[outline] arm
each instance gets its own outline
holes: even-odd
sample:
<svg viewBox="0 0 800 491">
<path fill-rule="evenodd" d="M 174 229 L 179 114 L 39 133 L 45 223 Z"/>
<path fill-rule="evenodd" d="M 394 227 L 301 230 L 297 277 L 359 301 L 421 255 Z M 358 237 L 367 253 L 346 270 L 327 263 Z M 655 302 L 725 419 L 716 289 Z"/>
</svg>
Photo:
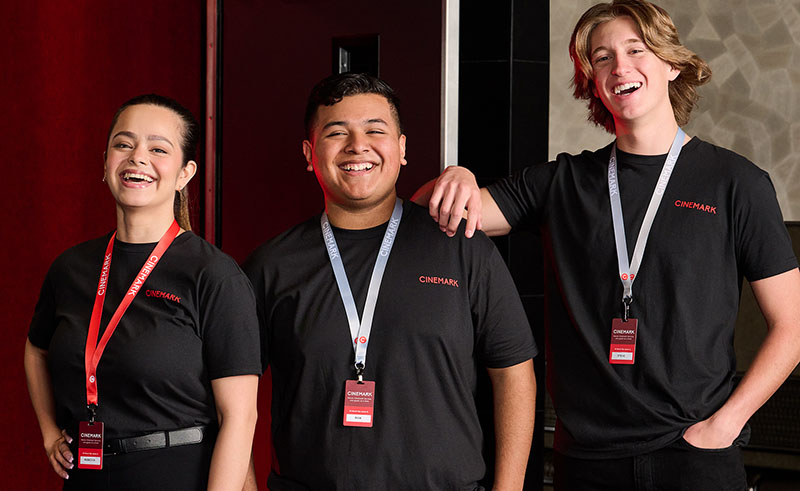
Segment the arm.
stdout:
<svg viewBox="0 0 800 491">
<path fill-rule="evenodd" d="M 768 332 L 752 364 L 739 384 L 725 404 L 708 419 L 697 423 L 687 429 L 684 438 L 692 445 L 701 448 L 722 448 L 730 445 L 755 411 L 765 403 L 780 386 L 800 361 L 800 271 L 794 270 L 750 283 L 768 327 Z"/>
<path fill-rule="evenodd" d="M 496 453 L 494 489 L 498 491 L 523 489 L 524 479 L 529 456 L 534 426 L 536 385 L 533 368 L 533 363 L 530 359 L 522 363 L 502 369 L 488 369 L 493 388 L 494 412 L 496 440 Z"/>
<path fill-rule="evenodd" d="M 255 472 L 254 459 L 254 455 L 251 451 L 250 462 L 247 471 L 247 473 L 242 491 L 258 491 L 257 477 Z"/>
<path fill-rule="evenodd" d="M 67 469 L 73 469 L 73 456 L 68 445 L 73 439 L 63 430 L 58 427 L 55 421 L 55 407 L 51 382 L 47 365 L 48 352 L 36 347 L 26 340 L 24 355 L 24 366 L 28 388 L 33 408 L 39 423 L 45 449 L 49 460 L 55 472 L 64 479 L 68 479 Z"/>
<path fill-rule="evenodd" d="M 471 238 L 476 229 L 482 230 L 488 235 L 505 235 L 512 229 L 489 192 L 484 188 L 478 188 L 474 175 L 466 168 L 455 166 L 450 166 L 437 179 L 430 181 L 421 187 L 411 198 L 415 203 L 429 207 L 429 212 L 433 219 L 439 223 L 441 230 L 451 237 L 455 235 L 460 221 L 466 213 L 467 221 L 465 235 Z"/>
<path fill-rule="evenodd" d="M 215 379 L 211 381 L 220 426 L 211 461 L 208 490 L 242 490 L 248 470 L 257 415 L 257 395 L 258 377 L 254 375 L 242 375 Z"/>
</svg>

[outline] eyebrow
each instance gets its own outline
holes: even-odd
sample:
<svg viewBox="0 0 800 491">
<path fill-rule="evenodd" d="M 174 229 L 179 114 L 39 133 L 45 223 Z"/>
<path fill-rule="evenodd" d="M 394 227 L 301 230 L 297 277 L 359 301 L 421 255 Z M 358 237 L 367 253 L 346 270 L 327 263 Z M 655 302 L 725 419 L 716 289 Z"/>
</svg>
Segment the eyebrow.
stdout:
<svg viewBox="0 0 800 491">
<path fill-rule="evenodd" d="M 146 139 L 149 141 L 161 141 L 165 142 L 174 148 L 173 144 L 168 138 L 158 135 L 147 135 Z M 124 136 L 132 139 L 136 139 L 138 137 L 135 133 L 127 131 L 120 131 L 113 136 L 112 139 L 120 136 Z"/>
<path fill-rule="evenodd" d="M 331 121 L 327 123 L 321 128 L 324 130 L 329 128 L 333 126 L 348 126 L 348 123 L 345 121 Z M 384 119 L 380 118 L 372 118 L 364 121 L 363 120 L 363 124 L 379 124 L 388 125 Z"/>
<path fill-rule="evenodd" d="M 640 43 L 644 44 L 644 40 L 637 38 L 631 38 L 624 41 L 624 44 L 631 44 Z M 598 51 L 610 49 L 606 47 L 601 45 L 593 50 L 590 55 L 590 56 L 594 56 Z"/>
</svg>

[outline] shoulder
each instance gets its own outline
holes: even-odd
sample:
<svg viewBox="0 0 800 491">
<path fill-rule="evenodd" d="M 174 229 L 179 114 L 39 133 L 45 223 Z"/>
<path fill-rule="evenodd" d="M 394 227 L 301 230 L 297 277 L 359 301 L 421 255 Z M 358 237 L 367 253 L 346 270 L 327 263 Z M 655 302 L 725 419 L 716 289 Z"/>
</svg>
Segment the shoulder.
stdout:
<svg viewBox="0 0 800 491">
<path fill-rule="evenodd" d="M 494 243 L 482 231 L 477 231 L 472 238 L 466 238 L 464 234 L 466 223 L 462 220 L 456 233 L 453 237 L 449 237 L 441 231 L 437 223 L 429 216 L 428 209 L 407 200 L 404 204 L 404 214 L 400 225 L 402 237 L 406 240 L 415 243 L 420 252 L 428 255 L 436 251 L 445 251 L 449 254 L 454 252 L 482 254 L 487 254 L 495 249 Z"/>
<path fill-rule="evenodd" d="M 186 231 L 177 238 L 173 244 L 176 254 L 170 259 L 184 271 L 195 271 L 197 275 L 206 278 L 224 278 L 243 273 L 234 259 L 209 242 L 190 231 Z"/>
<path fill-rule="evenodd" d="M 73 270 L 82 266 L 88 263 L 102 263 L 102 259 L 112 233 L 106 235 L 80 243 L 69 248 L 56 257 L 51 266 L 51 272 L 54 273 L 66 270 Z"/>
<path fill-rule="evenodd" d="M 257 247 L 243 263 L 243 269 L 249 274 L 255 270 L 267 268 L 291 257 L 300 255 L 315 244 L 322 246 L 320 223 L 320 214 L 288 229 Z"/>
<path fill-rule="evenodd" d="M 708 167 L 718 173 L 718 175 L 728 175 L 735 179 L 740 179 L 745 180 L 768 176 L 767 172 L 759 167 L 747 158 L 729 149 L 707 142 L 696 136 L 694 136 L 690 142 L 686 144 L 685 151 L 687 155 L 698 163 Z"/>
</svg>

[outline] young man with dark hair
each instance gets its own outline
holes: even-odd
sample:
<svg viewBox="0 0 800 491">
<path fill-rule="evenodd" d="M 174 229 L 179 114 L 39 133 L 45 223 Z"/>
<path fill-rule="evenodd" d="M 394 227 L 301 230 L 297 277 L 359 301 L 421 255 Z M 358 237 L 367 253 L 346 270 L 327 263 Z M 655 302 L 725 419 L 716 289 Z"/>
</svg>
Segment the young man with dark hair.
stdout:
<svg viewBox="0 0 800 491">
<path fill-rule="evenodd" d="M 396 97 L 388 84 L 367 75 L 342 74 L 325 79 L 312 91 L 305 119 L 309 138 L 302 143 L 309 170 L 314 170 L 325 197 L 325 213 L 290 229 L 256 250 L 244 266 L 256 292 L 262 326 L 263 357 L 272 368 L 272 434 L 277 462 L 267 482 L 272 491 L 307 489 L 484 489 L 522 489 L 532 435 L 536 385 L 531 360 L 537 350 L 510 275 L 490 240 L 484 236 L 453 241 L 440 233 L 423 208 L 396 198 L 395 184 L 405 157 L 406 136 L 401 133 Z M 487 473 L 482 455 L 483 437 L 474 400 L 478 370 L 486 368 L 493 387 L 496 443 L 494 482 L 482 483 Z"/>
<path fill-rule="evenodd" d="M 739 448 L 748 438 L 747 420 L 774 393 L 800 360 L 800 273 L 768 174 L 737 154 L 685 134 L 682 129 L 697 98 L 695 87 L 707 82 L 712 72 L 700 58 L 682 45 L 666 11 L 644 0 L 620 0 L 591 7 L 577 23 L 569 49 L 575 65 L 575 96 L 589 101 L 590 119 L 616 135 L 616 141 L 601 150 L 574 155 L 560 154 L 554 162 L 527 167 L 518 174 L 480 190 L 467 169 L 450 167 L 438 180 L 430 198 L 430 214 L 451 237 L 467 207 L 467 236 L 478 226 L 492 236 L 526 226 L 542 228 L 546 275 L 548 386 L 558 418 L 555 439 L 555 485 L 560 490 L 744 490 L 745 474 Z M 735 388 L 734 328 L 743 276 L 749 280 L 770 330 L 749 370 Z M 420 190 L 420 201 L 431 190 Z"/>
</svg>

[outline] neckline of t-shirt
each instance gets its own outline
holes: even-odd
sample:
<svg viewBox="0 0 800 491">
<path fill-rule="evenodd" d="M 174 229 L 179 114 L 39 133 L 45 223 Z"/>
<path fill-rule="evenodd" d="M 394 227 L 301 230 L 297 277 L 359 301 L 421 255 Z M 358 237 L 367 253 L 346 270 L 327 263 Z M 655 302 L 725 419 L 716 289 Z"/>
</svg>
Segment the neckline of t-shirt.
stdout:
<svg viewBox="0 0 800 491">
<path fill-rule="evenodd" d="M 629 165 L 662 166 L 664 163 L 668 154 L 666 153 L 659 155 L 642 155 L 625 152 L 617 148 L 617 158 L 620 165 Z M 689 142 L 684 145 L 680 153 L 682 154 L 687 151 L 691 151 L 702 141 L 695 135 Z"/>
<path fill-rule="evenodd" d="M 365 229 L 345 229 L 336 227 L 331 225 L 335 238 L 340 238 L 348 240 L 366 240 L 378 237 L 382 237 L 385 233 L 389 220 L 377 226 Z M 404 200 L 403 205 L 403 218 L 406 218 L 410 213 L 412 206 L 410 200 Z"/>
<path fill-rule="evenodd" d="M 114 246 L 114 251 L 117 252 L 117 251 L 125 253 L 149 253 L 155 248 L 158 242 L 146 243 L 132 243 L 124 242 L 116 238 L 115 237 Z M 172 245 L 178 245 L 190 239 L 190 237 L 194 235 L 191 231 L 185 231 L 176 237 Z"/>
</svg>

